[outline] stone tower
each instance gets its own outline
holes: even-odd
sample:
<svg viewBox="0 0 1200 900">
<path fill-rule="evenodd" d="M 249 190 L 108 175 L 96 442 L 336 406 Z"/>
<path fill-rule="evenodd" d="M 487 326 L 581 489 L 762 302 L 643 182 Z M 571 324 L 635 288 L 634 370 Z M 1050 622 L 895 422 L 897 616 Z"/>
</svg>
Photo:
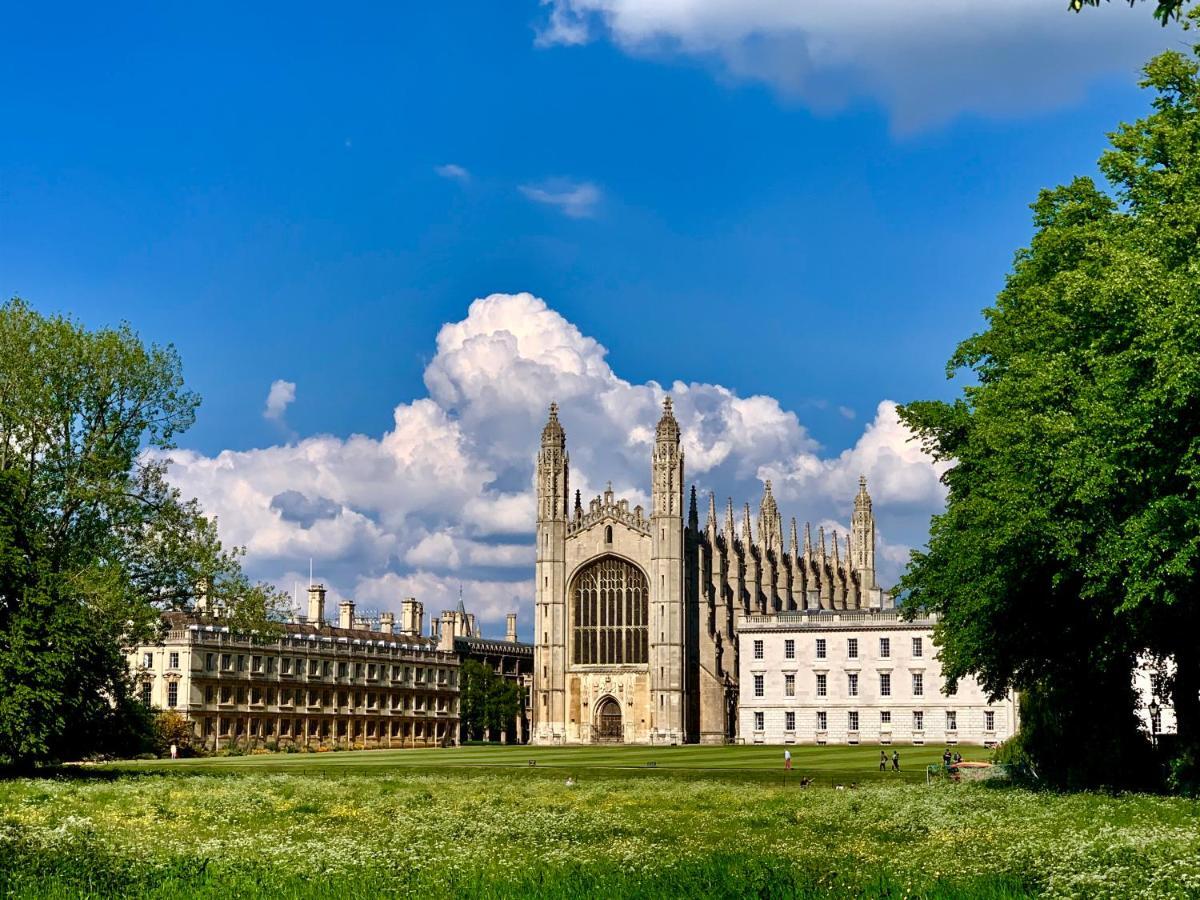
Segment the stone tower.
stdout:
<svg viewBox="0 0 1200 900">
<path fill-rule="evenodd" d="M 859 574 L 860 587 L 864 591 L 870 591 L 877 587 L 875 580 L 875 523 L 872 508 L 872 500 L 867 492 L 865 476 L 860 476 L 858 492 L 854 500 L 851 529 L 849 537 L 850 555 L 848 567 Z"/>
<path fill-rule="evenodd" d="M 534 739 L 542 743 L 561 741 L 565 734 L 566 710 L 565 674 L 567 665 L 566 578 L 566 539 L 569 487 L 569 464 L 564 430 L 559 422 L 557 404 L 551 402 L 548 420 L 543 429 L 536 470 L 537 495 L 535 641 L 538 663 L 534 672 L 534 719 L 536 723 Z"/>
<path fill-rule="evenodd" d="M 686 732 L 684 695 L 687 690 L 684 649 L 684 526 L 683 511 L 684 489 L 684 461 L 680 443 L 680 431 L 669 395 L 664 401 L 662 414 L 657 425 L 652 460 L 651 556 L 650 563 L 650 678 L 654 741 L 684 743 Z"/>
</svg>

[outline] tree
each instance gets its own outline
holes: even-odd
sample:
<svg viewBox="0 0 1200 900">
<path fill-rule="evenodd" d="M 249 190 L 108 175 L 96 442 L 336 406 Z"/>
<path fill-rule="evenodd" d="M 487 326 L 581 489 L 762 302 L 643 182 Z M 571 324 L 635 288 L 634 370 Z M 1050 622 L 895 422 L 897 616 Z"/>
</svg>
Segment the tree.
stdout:
<svg viewBox="0 0 1200 900">
<path fill-rule="evenodd" d="M 1170 688 L 1180 727 L 1174 777 L 1180 787 L 1196 786 L 1200 740 L 1200 420 L 1200 66 L 1174 51 L 1149 61 L 1141 85 L 1155 92 L 1152 115 L 1118 128 L 1098 164 L 1113 195 L 1084 178 L 1041 194 L 1033 205 L 1035 232 L 1030 247 L 1021 250 L 995 306 L 985 311 L 987 329 L 961 343 L 948 366 L 949 376 L 966 369 L 977 379 L 953 402 L 915 402 L 901 408 L 900 416 L 935 457 L 954 462 L 944 478 L 949 490 L 946 512 L 933 518 L 928 549 L 914 554 L 901 584 L 908 608 L 940 613 L 936 631 L 948 683 L 973 673 L 994 696 L 1014 687 L 1025 695 L 1022 742 L 1046 777 L 1067 785 L 1127 783 L 1145 769 L 1145 742 L 1137 732 L 1130 675 L 1139 652 L 1173 655 L 1178 667 Z"/>
<path fill-rule="evenodd" d="M 169 709 L 158 711 L 154 718 L 154 728 L 155 750 L 159 755 L 168 755 L 171 745 L 176 746 L 181 755 L 185 755 L 190 747 L 193 734 L 192 724 L 177 710 Z"/>
<path fill-rule="evenodd" d="M 505 732 L 513 722 L 521 707 L 522 693 L 518 685 L 498 674 L 489 666 L 475 660 L 466 660 L 460 669 L 460 717 L 467 738 L 477 739 L 486 734 L 500 734 Z"/>
<path fill-rule="evenodd" d="M 271 588 L 250 584 L 239 569 L 239 552 L 225 550 L 196 502 L 184 500 L 166 480 L 167 450 L 193 420 L 198 398 L 184 388 L 178 356 L 172 347 L 144 346 L 128 326 L 90 331 L 64 316 L 41 316 L 18 298 L 0 306 L 0 761 L 27 764 L 110 750 L 117 736 L 143 732 L 147 720 L 132 701 L 122 645 L 154 636 L 161 610 L 189 608 L 201 583 L 215 603 L 223 604 L 236 628 L 266 624 L 279 597 Z"/>
<path fill-rule="evenodd" d="M 1154 17 L 1165 27 L 1171 20 L 1179 20 L 1182 15 L 1183 8 L 1189 0 L 1155 0 Z M 1081 12 L 1084 6 L 1098 7 L 1102 0 L 1069 0 L 1069 8 L 1076 13 Z M 1126 0 L 1132 8 L 1139 0 Z"/>
</svg>

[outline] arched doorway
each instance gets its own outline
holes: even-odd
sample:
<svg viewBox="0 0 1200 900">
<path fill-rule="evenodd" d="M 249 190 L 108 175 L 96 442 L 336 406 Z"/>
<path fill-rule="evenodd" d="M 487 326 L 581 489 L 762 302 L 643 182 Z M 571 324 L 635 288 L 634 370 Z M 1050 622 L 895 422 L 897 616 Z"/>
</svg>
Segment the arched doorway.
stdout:
<svg viewBox="0 0 1200 900">
<path fill-rule="evenodd" d="M 622 716 L 619 703 L 613 697 L 607 697 L 598 705 L 596 713 L 594 734 L 596 742 L 623 742 Z"/>
</svg>

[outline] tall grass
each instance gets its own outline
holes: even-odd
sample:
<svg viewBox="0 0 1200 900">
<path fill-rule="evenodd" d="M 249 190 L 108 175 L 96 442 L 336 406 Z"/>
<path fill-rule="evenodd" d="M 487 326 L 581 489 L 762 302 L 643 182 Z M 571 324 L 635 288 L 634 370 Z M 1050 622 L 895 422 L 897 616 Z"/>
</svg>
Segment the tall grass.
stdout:
<svg viewBox="0 0 1200 900">
<path fill-rule="evenodd" d="M 892 897 L 1139 896 L 1200 896 L 1200 812 L 1194 802 L 1166 797 L 1044 794 L 976 785 L 874 784 L 847 791 L 767 782 L 615 773 L 582 774 L 572 787 L 545 771 L 446 770 L 370 774 L 333 770 L 329 772 L 117 776 L 105 779 L 28 779 L 0 782 L 0 896 L 295 897 L 465 897 L 888 896 Z"/>
</svg>

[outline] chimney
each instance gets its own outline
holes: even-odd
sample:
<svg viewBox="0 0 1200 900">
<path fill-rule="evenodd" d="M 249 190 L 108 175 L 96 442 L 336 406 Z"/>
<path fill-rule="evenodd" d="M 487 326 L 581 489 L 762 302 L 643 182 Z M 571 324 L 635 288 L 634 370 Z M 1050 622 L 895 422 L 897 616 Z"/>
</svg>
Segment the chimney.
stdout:
<svg viewBox="0 0 1200 900">
<path fill-rule="evenodd" d="M 323 584 L 312 584 L 309 588 L 308 610 L 307 623 L 319 626 L 325 624 L 325 601 L 326 591 Z"/>
<path fill-rule="evenodd" d="M 355 606 L 353 601 L 344 600 L 338 603 L 339 617 L 338 627 L 345 629 L 351 629 L 355 626 L 354 619 L 354 612 Z"/>
<path fill-rule="evenodd" d="M 391 636 L 394 632 L 395 615 L 390 612 L 383 612 L 380 617 L 380 632 Z"/>
<path fill-rule="evenodd" d="M 467 615 L 466 627 L 464 632 L 466 636 L 475 637 L 479 636 L 476 628 L 475 615 L 472 613 Z"/>
<path fill-rule="evenodd" d="M 517 640 L 517 613 L 509 613 L 506 617 L 506 641 L 515 643 Z"/>
<path fill-rule="evenodd" d="M 438 636 L 438 650 L 450 650 L 454 649 L 454 639 L 458 634 L 458 614 L 453 610 L 445 610 L 442 614 L 442 628 L 440 628 Z"/>
<path fill-rule="evenodd" d="M 440 619 L 437 617 L 431 617 L 430 624 L 430 637 L 436 639 L 440 637 Z"/>
<path fill-rule="evenodd" d="M 404 599 L 402 603 L 401 620 L 401 634 L 417 637 L 421 636 L 423 629 L 423 605 L 414 598 L 410 597 Z"/>
</svg>

